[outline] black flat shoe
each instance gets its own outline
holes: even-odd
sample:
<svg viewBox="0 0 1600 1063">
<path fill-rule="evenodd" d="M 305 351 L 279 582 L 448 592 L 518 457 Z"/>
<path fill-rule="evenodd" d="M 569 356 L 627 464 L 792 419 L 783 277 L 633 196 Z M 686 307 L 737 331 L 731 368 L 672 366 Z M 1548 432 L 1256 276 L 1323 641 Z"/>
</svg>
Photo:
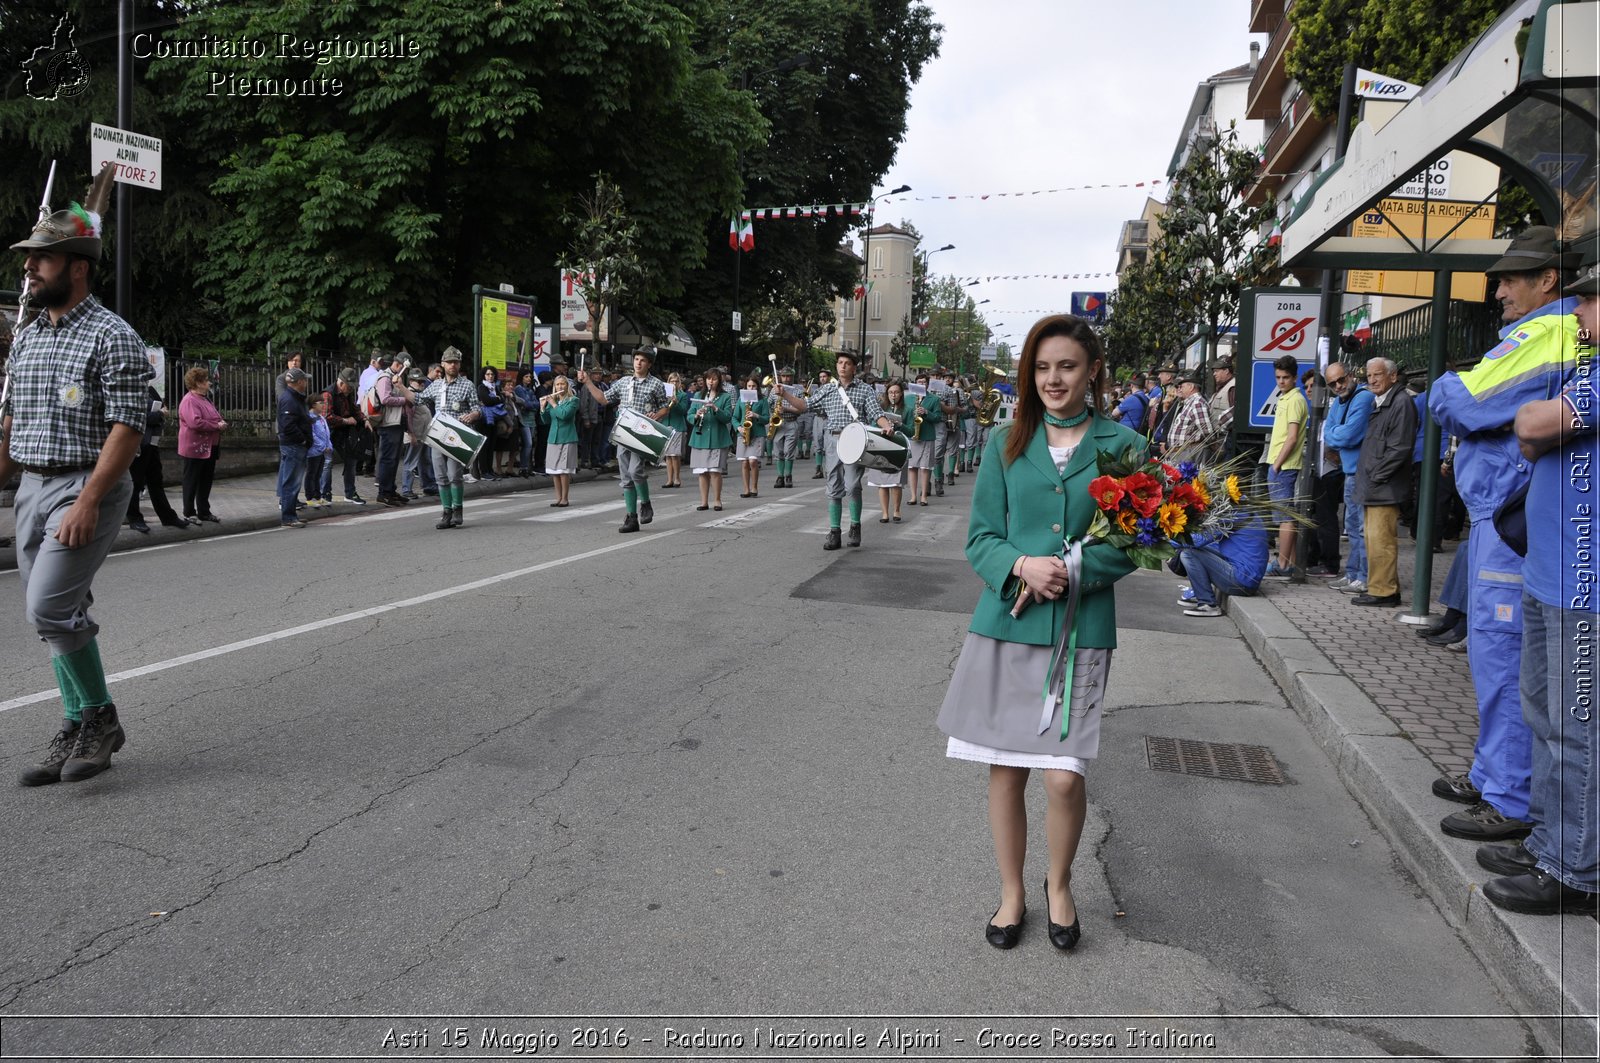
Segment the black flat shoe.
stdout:
<svg viewBox="0 0 1600 1063">
<path fill-rule="evenodd" d="M 879 520 L 880 523 L 889 523 L 889 517 L 881 517 Z"/>
<path fill-rule="evenodd" d="M 985 932 L 985 940 L 992 946 L 998 949 L 1007 950 L 1012 949 L 1018 944 L 1026 913 L 1025 909 L 1016 923 L 1005 926 L 996 926 L 991 919 L 986 925 Z"/>
<path fill-rule="evenodd" d="M 723 510 L 723 506 L 721 504 L 717 504 L 713 506 L 713 510 L 719 512 Z"/>
<path fill-rule="evenodd" d="M 1047 927 L 1049 940 L 1054 947 L 1062 951 L 1070 951 L 1076 947 L 1081 937 L 1080 923 L 1076 917 L 1071 925 L 1064 926 L 1056 923 L 1049 918 L 1049 896 L 1048 879 L 1045 879 L 1045 894 L 1047 909 Z"/>
<path fill-rule="evenodd" d="M 705 511 L 710 508 L 706 505 L 700 505 L 696 507 L 696 511 Z"/>
<path fill-rule="evenodd" d="M 1551 915 L 1563 912 L 1595 912 L 1597 907 L 1597 894 L 1569 887 L 1544 871 L 1535 870 L 1530 873 L 1491 879 L 1482 888 L 1483 895 L 1497 906 L 1510 911 L 1534 915 Z"/>
</svg>

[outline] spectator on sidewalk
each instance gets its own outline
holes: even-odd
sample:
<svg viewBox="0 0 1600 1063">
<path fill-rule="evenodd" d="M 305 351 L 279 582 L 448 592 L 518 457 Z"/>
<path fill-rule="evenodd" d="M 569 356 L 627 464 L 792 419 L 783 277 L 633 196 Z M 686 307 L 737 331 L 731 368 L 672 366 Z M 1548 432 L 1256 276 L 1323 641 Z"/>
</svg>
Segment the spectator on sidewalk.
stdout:
<svg viewBox="0 0 1600 1063">
<path fill-rule="evenodd" d="M 1232 435 L 1235 401 L 1235 386 L 1233 365 L 1231 359 L 1219 355 L 1211 360 L 1209 367 L 1212 372 L 1215 390 L 1208 404 L 1217 436 L 1211 459 L 1220 461 L 1232 456 L 1234 449 Z"/>
<path fill-rule="evenodd" d="M 1214 427 L 1208 406 L 1199 391 L 1198 378 L 1194 372 L 1187 370 L 1175 376 L 1171 385 L 1175 395 L 1175 405 L 1171 416 L 1167 423 L 1165 454 L 1197 462 L 1202 461 L 1213 444 Z"/>
<path fill-rule="evenodd" d="M 1483 885 L 1484 896 L 1501 908 L 1531 914 L 1595 911 L 1600 887 L 1600 767 L 1592 681 L 1600 608 L 1592 566 L 1577 561 L 1593 553 L 1597 494 L 1592 473 L 1600 446 L 1600 403 L 1593 361 L 1578 363 L 1560 397 L 1530 402 L 1519 410 L 1514 423 L 1522 454 L 1535 462 L 1526 498 L 1527 546 L 1522 603 L 1524 620 L 1520 691 L 1524 717 L 1533 734 L 1529 818 L 1534 827 L 1525 844 L 1514 841 L 1492 842 L 1479 846 L 1478 863 L 1503 875 Z M 1600 332 L 1600 267 L 1593 265 L 1565 292 L 1579 296 L 1577 315 L 1580 328 L 1591 337 Z"/>
<path fill-rule="evenodd" d="M 523 478 L 529 478 L 534 470 L 534 460 L 540 420 L 540 401 L 545 392 L 533 370 L 523 370 L 519 375 L 519 380 L 512 393 L 519 411 L 520 444 L 517 474 Z"/>
<path fill-rule="evenodd" d="M 332 460 L 332 445 L 330 431 L 326 419 L 326 397 L 320 394 L 308 403 L 311 428 L 311 442 L 308 448 L 304 490 L 308 506 L 319 507 L 331 505 L 331 495 L 325 497 L 322 493 L 323 473 L 324 465 Z"/>
<path fill-rule="evenodd" d="M 403 380 L 410 363 L 409 356 L 402 353 L 391 360 L 388 369 L 379 374 L 375 387 L 377 401 L 382 410 L 377 431 L 378 457 L 376 474 L 377 486 L 377 501 L 387 506 L 403 506 L 409 501 L 399 493 L 397 481 L 410 409 L 414 402 L 414 394 Z"/>
<path fill-rule="evenodd" d="M 182 494 L 184 520 L 191 525 L 201 521 L 220 522 L 210 508 L 210 494 L 213 483 L 221 434 L 228 426 L 208 397 L 212 383 L 209 367 L 193 366 L 185 374 L 186 393 L 179 405 L 179 422 L 178 452 L 183 461 Z"/>
<path fill-rule="evenodd" d="M 1148 416 L 1150 402 L 1145 390 L 1147 377 L 1142 373 L 1135 373 L 1130 383 L 1130 390 L 1117 406 L 1113 419 L 1142 435 L 1148 435 L 1145 426 Z"/>
<path fill-rule="evenodd" d="M 1363 535 L 1367 552 L 1368 590 L 1353 599 L 1353 605 L 1385 607 L 1399 605 L 1398 562 L 1398 521 L 1400 509 L 1410 489 L 1412 443 L 1415 435 L 1415 410 L 1410 397 L 1400 383 L 1396 364 L 1388 358 L 1372 358 L 1366 364 L 1366 383 L 1374 398 L 1373 410 L 1361 445 L 1354 496 L 1364 511 Z"/>
<path fill-rule="evenodd" d="M 414 367 L 407 372 L 407 385 L 412 394 L 413 402 L 409 410 L 406 425 L 404 454 L 402 462 L 401 494 L 409 500 L 421 497 L 416 489 L 420 484 L 423 493 L 432 496 L 437 495 L 431 461 L 427 453 L 426 438 L 429 425 L 432 419 L 432 412 L 421 398 L 429 382 L 422 369 Z"/>
<path fill-rule="evenodd" d="M 344 499 L 359 506 L 366 502 L 357 492 L 356 479 L 363 449 L 363 439 L 368 433 L 365 417 L 358 403 L 358 379 L 354 370 L 346 368 L 340 372 L 333 389 L 325 394 L 327 401 L 327 418 L 334 449 L 343 465 Z"/>
<path fill-rule="evenodd" d="M 290 369 L 284 374 L 285 386 L 279 391 L 277 409 L 277 431 L 279 443 L 279 473 L 277 486 L 281 526 L 299 528 L 306 526 L 297 513 L 297 501 L 306 466 L 307 454 L 312 441 L 312 424 L 306 401 L 308 378 L 302 369 Z"/>
<path fill-rule="evenodd" d="M 362 371 L 359 377 L 357 393 L 358 399 L 364 397 L 375 389 L 379 376 L 389 369 L 390 356 L 376 347 L 370 353 L 368 366 Z M 369 475 L 375 471 L 377 450 L 376 425 L 368 424 L 369 431 L 359 437 L 362 445 L 362 451 L 358 466 L 358 474 Z"/>
<path fill-rule="evenodd" d="M 1303 462 L 1302 436 L 1308 416 L 1308 408 L 1304 394 L 1296 386 L 1297 363 L 1292 355 L 1285 355 L 1274 361 L 1274 374 L 1277 388 L 1273 427 L 1262 459 L 1268 464 L 1267 483 L 1270 500 L 1288 505 L 1294 502 L 1297 479 Z M 1270 562 L 1265 574 L 1266 578 L 1289 579 L 1295 575 L 1295 523 L 1291 519 L 1279 523 L 1276 559 Z"/>
<path fill-rule="evenodd" d="M 147 492 L 152 508 L 163 526 L 180 528 L 188 525 L 172 508 L 165 493 L 163 473 L 158 445 L 164 426 L 166 406 L 153 386 L 148 388 L 147 395 L 149 405 L 146 426 L 138 455 L 134 458 L 130 470 L 133 482 L 133 492 L 128 503 L 127 520 L 133 530 L 148 534 L 149 528 L 142 515 L 139 500 L 141 491 Z"/>
<path fill-rule="evenodd" d="M 1329 585 L 1335 589 L 1357 594 L 1367 592 L 1367 557 L 1363 532 L 1364 509 L 1356 500 L 1355 492 L 1361 445 L 1365 438 L 1375 399 L 1373 394 L 1358 381 L 1345 364 L 1334 362 L 1326 369 L 1325 380 L 1335 396 L 1329 408 L 1325 423 L 1324 444 L 1336 453 L 1344 478 L 1342 493 L 1346 541 L 1343 576 Z"/>
<path fill-rule="evenodd" d="M 479 479 L 492 481 L 500 479 L 495 470 L 495 455 L 500 431 L 498 425 L 501 418 L 506 415 L 504 401 L 500 390 L 497 370 L 491 366 L 485 366 L 477 386 L 479 401 L 484 417 L 484 431 L 487 438 L 477 457 L 473 472 Z"/>
<path fill-rule="evenodd" d="M 1517 411 L 1527 402 L 1557 395 L 1574 362 L 1577 299 L 1560 296 L 1575 259 L 1549 226 L 1527 228 L 1489 270 L 1506 325 L 1500 332 L 1501 342 L 1466 373 L 1445 373 L 1430 391 L 1429 406 L 1436 422 L 1459 440 L 1454 466 L 1457 487 L 1470 516 L 1467 656 L 1478 701 L 1480 728 L 1469 779 L 1476 792 L 1463 791 L 1455 799 L 1476 803 L 1469 809 L 1443 818 L 1443 832 L 1480 841 L 1509 840 L 1525 836 L 1532 828 L 1529 815 L 1532 734 L 1525 720 L 1518 691 L 1524 620 L 1522 605 L 1523 559 L 1501 540 L 1491 519 L 1499 505 L 1528 482 L 1530 470 L 1512 428 Z"/>
<path fill-rule="evenodd" d="M 1248 517 L 1226 534 L 1195 539 L 1195 546 L 1181 550 L 1169 566 L 1176 574 L 1190 578 L 1190 593 L 1179 599 L 1186 616 L 1217 617 L 1223 615 L 1221 595 L 1250 596 L 1257 594 L 1266 569 L 1270 547 L 1267 531 L 1258 517 Z"/>
</svg>

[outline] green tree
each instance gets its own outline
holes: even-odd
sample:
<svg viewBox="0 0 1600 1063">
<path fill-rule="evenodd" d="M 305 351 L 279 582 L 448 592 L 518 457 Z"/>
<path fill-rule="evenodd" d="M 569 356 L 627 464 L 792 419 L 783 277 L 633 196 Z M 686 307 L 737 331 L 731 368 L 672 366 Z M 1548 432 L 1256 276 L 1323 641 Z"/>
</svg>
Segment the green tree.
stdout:
<svg viewBox="0 0 1600 1063">
<path fill-rule="evenodd" d="M 1353 63 L 1384 75 L 1421 84 L 1428 81 L 1509 7 L 1514 0 L 1451 0 L 1450 4 L 1429 0 L 1296 0 L 1287 15 L 1295 30 L 1285 59 L 1287 72 L 1310 94 L 1315 113 L 1331 119 L 1337 115 L 1345 63 Z"/>
<path fill-rule="evenodd" d="M 569 249 L 557 260 L 561 268 L 576 275 L 576 287 L 588 307 L 592 332 L 599 337 L 608 323 L 614 337 L 617 324 L 617 308 L 626 306 L 638 327 L 649 332 L 660 332 L 659 315 L 647 302 L 646 267 L 639 250 L 639 225 L 629 214 L 619 188 L 606 174 L 596 175 L 592 192 L 580 197 L 578 208 L 563 219 L 565 229 L 571 234 Z M 595 354 L 601 353 L 597 342 Z"/>
<path fill-rule="evenodd" d="M 1119 370 L 1143 370 L 1154 360 L 1179 357 L 1188 334 L 1187 322 L 1174 311 L 1172 293 L 1164 274 L 1148 263 L 1134 263 L 1124 270 L 1108 300 L 1107 321 L 1100 329 L 1108 366 L 1114 374 Z"/>
<path fill-rule="evenodd" d="M 973 374 L 980 364 L 979 354 L 990 333 L 988 323 L 969 293 L 968 288 L 956 277 L 948 275 L 936 278 L 926 285 L 928 306 L 926 319 L 928 323 L 921 341 L 931 345 L 939 362 L 962 373 Z"/>
<path fill-rule="evenodd" d="M 1281 275 L 1276 247 L 1261 239 L 1260 232 L 1272 218 L 1273 204 L 1269 201 L 1254 207 L 1245 204 L 1243 194 L 1260 167 L 1256 153 L 1239 145 L 1237 131 L 1231 127 L 1192 152 L 1172 180 L 1159 236 L 1151 243 L 1150 280 L 1157 292 L 1166 292 L 1171 315 L 1207 340 L 1207 357 L 1215 356 L 1220 329 L 1237 322 L 1241 288 L 1274 283 Z"/>
</svg>

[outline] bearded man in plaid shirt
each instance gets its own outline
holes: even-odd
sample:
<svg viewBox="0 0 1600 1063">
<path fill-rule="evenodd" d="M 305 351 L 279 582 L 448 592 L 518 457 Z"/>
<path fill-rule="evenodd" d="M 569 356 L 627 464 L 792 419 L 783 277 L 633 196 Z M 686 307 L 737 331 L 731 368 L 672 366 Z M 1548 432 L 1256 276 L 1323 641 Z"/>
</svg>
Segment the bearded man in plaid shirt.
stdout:
<svg viewBox="0 0 1600 1063">
<path fill-rule="evenodd" d="M 89 293 L 101 254 L 102 217 L 112 173 L 108 163 L 86 197 L 87 204 L 41 217 L 29 238 L 10 246 L 26 253 L 27 299 L 44 312 L 16 334 L 9 364 L 9 389 L 0 410 L 0 484 L 20 468 L 23 474 L 15 499 L 18 571 L 24 591 L 27 617 L 49 649 L 66 716 L 43 761 L 21 773 L 25 787 L 86 779 L 103 771 L 126 737 L 110 697 L 96 639 L 98 627 L 89 613 L 92 580 L 112 547 L 133 489 L 128 470 L 141 445 L 147 417 L 146 390 L 154 374 L 139 335 Z"/>
</svg>

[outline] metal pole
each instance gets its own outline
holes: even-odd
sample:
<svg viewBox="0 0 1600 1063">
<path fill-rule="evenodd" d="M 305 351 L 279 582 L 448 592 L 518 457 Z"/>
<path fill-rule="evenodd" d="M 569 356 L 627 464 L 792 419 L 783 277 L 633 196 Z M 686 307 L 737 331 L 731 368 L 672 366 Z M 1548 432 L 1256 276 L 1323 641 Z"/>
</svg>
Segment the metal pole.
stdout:
<svg viewBox="0 0 1600 1063">
<path fill-rule="evenodd" d="M 863 277 L 860 313 L 861 317 L 859 331 L 858 358 L 864 358 L 866 354 L 866 331 L 869 289 L 870 265 L 870 239 L 875 209 L 875 197 L 869 201 L 869 205 L 866 228 L 863 238 Z"/>
<path fill-rule="evenodd" d="M 126 321 L 132 312 L 131 281 L 131 250 L 132 230 L 130 186 L 118 181 L 116 191 L 115 312 Z M 119 44 L 117 74 L 118 94 L 117 112 L 119 129 L 131 129 L 133 121 L 133 70 L 131 44 L 134 22 L 133 0 L 120 0 L 118 8 L 118 34 Z"/>
<path fill-rule="evenodd" d="M 1425 402 L 1424 442 L 1420 482 L 1416 485 L 1417 503 L 1414 528 L 1416 556 L 1414 570 L 1412 606 L 1408 616 L 1419 619 L 1429 617 L 1431 604 L 1432 556 L 1440 467 L 1441 431 Z M 1431 308 L 1428 382 L 1429 390 L 1444 371 L 1448 338 L 1448 318 L 1452 273 L 1445 271 L 1435 271 Z"/>
</svg>

